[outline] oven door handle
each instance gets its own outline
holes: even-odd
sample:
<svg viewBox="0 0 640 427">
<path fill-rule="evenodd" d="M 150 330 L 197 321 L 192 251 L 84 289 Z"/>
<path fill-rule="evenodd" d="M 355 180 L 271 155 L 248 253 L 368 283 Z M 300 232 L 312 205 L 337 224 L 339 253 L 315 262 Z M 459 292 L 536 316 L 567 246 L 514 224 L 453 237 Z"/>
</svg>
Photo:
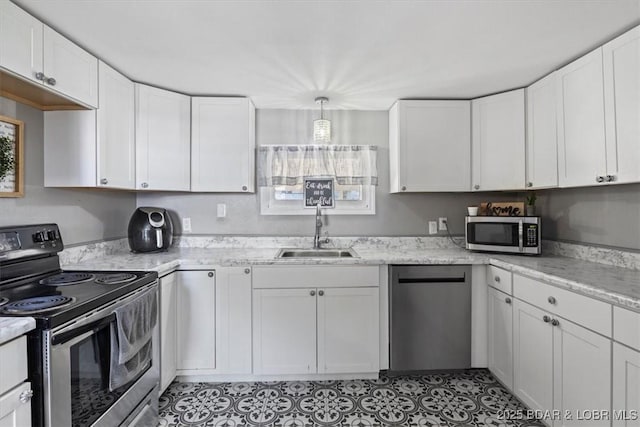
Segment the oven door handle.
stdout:
<svg viewBox="0 0 640 427">
<path fill-rule="evenodd" d="M 97 321 L 77 328 L 70 331 L 61 333 L 52 337 L 51 344 L 54 346 L 64 344 L 72 340 L 73 340 L 73 344 L 68 345 L 72 345 L 86 338 L 101 329 L 115 320 L 115 315 L 114 313 Z"/>
</svg>

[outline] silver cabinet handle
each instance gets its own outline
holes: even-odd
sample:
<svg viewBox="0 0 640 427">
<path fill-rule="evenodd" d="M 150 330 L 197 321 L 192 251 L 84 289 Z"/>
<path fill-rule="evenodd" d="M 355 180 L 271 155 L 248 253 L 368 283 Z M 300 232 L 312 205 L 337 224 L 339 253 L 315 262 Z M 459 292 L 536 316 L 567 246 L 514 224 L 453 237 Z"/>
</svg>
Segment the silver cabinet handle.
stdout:
<svg viewBox="0 0 640 427">
<path fill-rule="evenodd" d="M 548 315 L 544 315 L 543 317 L 543 321 L 546 323 L 548 323 L 552 320 L 551 319 Z"/>
<path fill-rule="evenodd" d="M 212 278 L 214 275 L 214 273 L 213 272 L 209 272 L 208 275 L 208 277 Z"/>
<path fill-rule="evenodd" d="M 495 282 L 500 283 L 500 278 L 499 276 L 495 276 L 494 279 Z"/>
<path fill-rule="evenodd" d="M 55 86 L 56 84 L 57 83 L 55 78 L 49 77 L 50 78 L 46 78 L 46 83 L 52 86 Z"/>
<path fill-rule="evenodd" d="M 313 289 L 311 292 L 310 290 L 310 295 L 313 296 L 315 296 L 316 293 Z"/>
<path fill-rule="evenodd" d="M 44 81 L 45 80 L 45 76 L 43 72 L 36 72 L 35 74 L 35 78 L 40 81 Z"/>
<path fill-rule="evenodd" d="M 601 183 L 605 181 L 605 178 L 602 176 L 597 176 L 596 178 L 596 182 Z"/>
<path fill-rule="evenodd" d="M 247 191 L 248 187 L 246 186 L 242 186 L 242 190 L 245 191 Z"/>
<path fill-rule="evenodd" d="M 252 271 L 248 268 L 245 268 L 244 271 L 245 274 L 248 274 Z"/>
<path fill-rule="evenodd" d="M 143 182 L 142 184 L 141 182 L 141 187 L 144 188 L 148 188 L 148 186 L 149 186 L 147 182 Z"/>
<path fill-rule="evenodd" d="M 474 188 L 475 190 L 479 190 L 480 188 L 481 187 L 477 184 L 473 186 L 475 187 Z"/>
<path fill-rule="evenodd" d="M 319 296 L 323 296 L 324 295 L 324 291 L 323 290 L 319 290 L 318 293 Z"/>
<path fill-rule="evenodd" d="M 404 191 L 406 191 L 407 187 L 406 186 L 402 186 L 401 190 Z"/>
<path fill-rule="evenodd" d="M 553 305 L 555 305 L 557 301 L 555 297 L 551 296 L 548 297 L 548 302 Z"/>
<path fill-rule="evenodd" d="M 24 391 L 19 395 L 19 399 L 21 403 L 25 404 L 29 402 L 33 396 L 33 394 L 34 394 L 32 390 L 25 390 L 27 391 Z"/>
<path fill-rule="evenodd" d="M 616 180 L 616 176 L 614 175 L 607 175 L 606 177 L 606 181 L 609 182 L 614 182 Z"/>
<path fill-rule="evenodd" d="M 528 182 L 527 185 L 527 187 L 533 187 L 533 183 L 532 182 Z"/>
<path fill-rule="evenodd" d="M 511 304 L 512 301 L 510 297 L 506 297 L 505 299 L 505 303 L 510 304 Z"/>
<path fill-rule="evenodd" d="M 104 185 L 108 184 L 108 179 L 104 178 L 103 177 L 100 181 L 100 184 Z"/>
<path fill-rule="evenodd" d="M 559 321 L 556 319 L 552 319 L 551 323 L 553 326 L 557 326 L 559 325 Z"/>
</svg>

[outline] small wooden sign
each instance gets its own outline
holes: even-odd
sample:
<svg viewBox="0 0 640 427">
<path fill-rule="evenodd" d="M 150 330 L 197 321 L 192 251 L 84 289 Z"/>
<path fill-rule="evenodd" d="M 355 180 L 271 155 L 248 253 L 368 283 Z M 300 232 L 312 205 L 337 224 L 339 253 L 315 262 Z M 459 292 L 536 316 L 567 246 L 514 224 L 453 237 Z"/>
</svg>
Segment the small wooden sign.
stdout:
<svg viewBox="0 0 640 427">
<path fill-rule="evenodd" d="M 524 202 L 481 202 L 479 210 L 478 215 L 487 216 L 524 216 Z"/>
<path fill-rule="evenodd" d="M 333 178 L 304 178 L 304 202 L 306 208 L 315 208 L 319 203 L 321 207 L 334 208 L 333 186 L 334 182 Z"/>
</svg>

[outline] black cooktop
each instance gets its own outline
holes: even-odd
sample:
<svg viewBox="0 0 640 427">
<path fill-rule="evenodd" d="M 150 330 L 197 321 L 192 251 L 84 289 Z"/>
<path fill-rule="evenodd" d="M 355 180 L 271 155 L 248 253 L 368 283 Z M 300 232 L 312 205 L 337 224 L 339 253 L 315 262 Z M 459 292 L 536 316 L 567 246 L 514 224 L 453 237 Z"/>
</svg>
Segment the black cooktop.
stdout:
<svg viewBox="0 0 640 427">
<path fill-rule="evenodd" d="M 56 327 L 118 298 L 156 280 L 158 276 L 156 272 L 112 271 L 64 271 L 60 270 L 22 280 L 12 285 L 0 288 L 0 316 L 13 317 L 35 317 L 38 329 L 48 329 Z"/>
</svg>

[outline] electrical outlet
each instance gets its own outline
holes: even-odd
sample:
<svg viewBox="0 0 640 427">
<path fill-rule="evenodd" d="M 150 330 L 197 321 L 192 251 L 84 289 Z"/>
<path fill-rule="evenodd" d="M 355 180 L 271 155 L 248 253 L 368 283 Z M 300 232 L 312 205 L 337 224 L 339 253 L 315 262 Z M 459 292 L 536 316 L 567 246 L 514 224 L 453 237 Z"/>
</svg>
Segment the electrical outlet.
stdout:
<svg viewBox="0 0 640 427">
<path fill-rule="evenodd" d="M 447 218 L 445 217 L 439 217 L 438 220 L 438 230 L 442 231 L 446 231 L 447 229 Z"/>
<path fill-rule="evenodd" d="M 190 233 L 192 230 L 191 222 L 191 218 L 187 217 L 183 218 L 182 219 L 182 232 L 185 233 Z"/>
<path fill-rule="evenodd" d="M 430 221 L 428 222 L 429 228 L 429 234 L 437 234 L 438 230 L 437 229 L 437 222 L 435 221 Z"/>
</svg>

